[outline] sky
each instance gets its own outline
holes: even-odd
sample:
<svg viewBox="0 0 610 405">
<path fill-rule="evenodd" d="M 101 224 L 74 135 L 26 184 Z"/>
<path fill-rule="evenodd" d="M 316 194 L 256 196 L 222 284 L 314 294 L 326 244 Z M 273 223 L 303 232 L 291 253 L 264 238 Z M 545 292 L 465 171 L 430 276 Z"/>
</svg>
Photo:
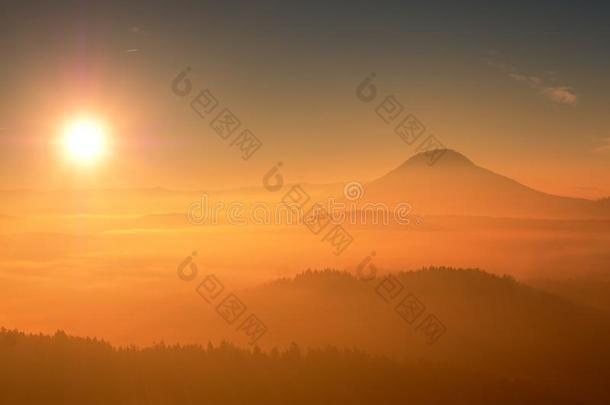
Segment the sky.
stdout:
<svg viewBox="0 0 610 405">
<path fill-rule="evenodd" d="M 610 197 L 610 81 L 607 76 L 610 69 L 610 6 L 601 2 L 514 2 L 502 5 L 474 2 L 467 6 L 446 2 L 278 2 L 166 2 L 89 4 L 84 2 L 42 4 L 27 2 L 0 6 L 0 88 L 0 189 L 128 188 L 211 189 L 259 185 L 264 174 L 280 161 L 286 177 L 293 181 L 319 183 L 373 180 L 416 154 L 417 144 L 407 145 L 376 113 L 377 106 L 390 95 L 403 106 L 403 114 L 413 114 L 444 146 L 459 151 L 478 164 L 545 192 L 588 198 Z M 103 121 L 111 140 L 108 156 L 92 167 L 75 166 L 63 156 L 57 143 L 66 122 L 83 113 Z M 213 131 L 209 125 L 220 108 L 227 108 L 263 143 L 260 149 L 246 161 L 238 149 Z M 190 100 L 206 88 L 218 99 L 219 109 L 203 119 L 192 110 Z M 374 71 L 377 98 L 368 104 L 355 96 L 358 85 Z M 186 97 L 171 91 L 174 78 L 188 67 L 192 90 Z"/>
</svg>

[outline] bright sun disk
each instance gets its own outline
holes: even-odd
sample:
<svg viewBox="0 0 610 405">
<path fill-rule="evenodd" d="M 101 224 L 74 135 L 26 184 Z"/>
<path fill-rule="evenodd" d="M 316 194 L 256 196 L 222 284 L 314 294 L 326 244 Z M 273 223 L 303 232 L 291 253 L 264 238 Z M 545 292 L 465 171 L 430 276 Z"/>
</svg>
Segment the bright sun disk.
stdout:
<svg viewBox="0 0 610 405">
<path fill-rule="evenodd" d="M 95 161 L 104 153 L 106 146 L 106 136 L 103 128 L 98 122 L 87 119 L 83 119 L 71 123 L 66 127 L 63 141 L 65 151 L 69 158 L 84 163 L 89 163 Z"/>
</svg>

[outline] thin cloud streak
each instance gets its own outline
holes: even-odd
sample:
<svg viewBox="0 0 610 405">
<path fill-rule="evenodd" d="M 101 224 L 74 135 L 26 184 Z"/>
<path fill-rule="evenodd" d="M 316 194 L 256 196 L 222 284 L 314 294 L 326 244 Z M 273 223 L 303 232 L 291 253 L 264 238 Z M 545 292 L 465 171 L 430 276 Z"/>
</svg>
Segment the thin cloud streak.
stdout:
<svg viewBox="0 0 610 405">
<path fill-rule="evenodd" d="M 499 52 L 492 49 L 484 59 L 487 64 L 507 74 L 512 79 L 518 82 L 522 82 L 526 84 L 531 88 L 550 101 L 561 104 L 574 105 L 578 102 L 578 96 L 570 86 L 562 85 L 558 86 L 549 84 L 545 79 L 537 76 L 520 74 L 514 72 L 517 70 L 516 66 L 501 59 Z M 556 74 L 555 72 L 546 72 L 550 78 L 549 80 L 553 81 Z"/>
<path fill-rule="evenodd" d="M 524 82 L 529 86 L 551 101 L 558 103 L 572 105 L 576 104 L 578 100 L 578 96 L 574 93 L 570 87 L 564 86 L 551 86 L 545 85 L 543 79 L 535 76 L 527 76 L 519 74 L 511 73 L 510 72 L 509 77 L 516 81 Z"/>
<path fill-rule="evenodd" d="M 609 153 L 610 151 L 610 137 L 606 137 L 608 138 L 604 138 L 600 139 L 601 145 L 593 149 L 594 154 L 595 153 Z"/>
</svg>

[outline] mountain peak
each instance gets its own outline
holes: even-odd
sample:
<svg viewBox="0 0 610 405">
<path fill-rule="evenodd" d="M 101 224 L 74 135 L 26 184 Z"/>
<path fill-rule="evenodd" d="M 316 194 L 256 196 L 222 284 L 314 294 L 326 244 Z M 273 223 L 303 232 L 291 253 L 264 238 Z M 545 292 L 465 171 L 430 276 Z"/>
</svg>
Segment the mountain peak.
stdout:
<svg viewBox="0 0 610 405">
<path fill-rule="evenodd" d="M 408 159 L 401 167 L 407 168 L 408 167 L 426 167 L 430 166 L 451 167 L 453 168 L 458 167 L 469 167 L 474 166 L 473 162 L 465 156 L 458 152 L 450 149 L 437 149 L 417 154 Z"/>
</svg>

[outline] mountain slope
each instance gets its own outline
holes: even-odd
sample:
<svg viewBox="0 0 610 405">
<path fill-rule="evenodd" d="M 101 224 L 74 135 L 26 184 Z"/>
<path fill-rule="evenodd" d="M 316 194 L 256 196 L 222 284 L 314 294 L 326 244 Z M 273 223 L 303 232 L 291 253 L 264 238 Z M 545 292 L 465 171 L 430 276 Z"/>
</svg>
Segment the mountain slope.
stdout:
<svg viewBox="0 0 610 405">
<path fill-rule="evenodd" d="M 256 350 L 243 350 L 225 343 L 215 347 L 157 345 L 146 349 L 116 348 L 96 340 L 70 337 L 59 330 L 54 336 L 32 335 L 0 329 L 0 376 L 2 383 L 0 404 L 130 404 L 241 404 L 338 404 L 402 404 L 407 403 L 430 404 L 519 404 L 529 402 L 540 404 L 569 404 L 578 399 L 569 388 L 560 393 L 550 389 L 544 382 L 509 379 L 451 368 L 441 364 L 396 362 L 381 358 L 373 358 L 361 352 L 330 348 L 303 351 L 295 344 L 285 351 L 266 353 Z"/>
<path fill-rule="evenodd" d="M 443 362 L 458 367 L 499 374 L 507 377 L 550 378 L 558 383 L 579 380 L 593 391 L 602 389 L 604 379 L 610 378 L 610 349 L 606 346 L 610 338 L 610 316 L 606 313 L 581 306 L 506 278 L 498 277 L 476 270 L 458 270 L 439 268 L 395 275 L 403 289 L 397 298 L 386 302 L 380 294 L 381 279 L 361 281 L 347 273 L 331 272 L 307 272 L 293 279 L 282 280 L 245 292 L 244 298 L 269 327 L 268 343 L 286 345 L 293 340 L 304 346 L 323 346 L 327 344 L 361 348 L 368 351 L 394 356 Z M 422 318 L 410 323 L 396 313 L 397 304 L 410 293 L 426 307 Z M 433 314 L 445 325 L 446 331 L 435 344 L 429 345 L 419 323 L 428 314 Z"/>
<path fill-rule="evenodd" d="M 610 210 L 607 205 L 600 202 L 574 198 L 556 196 L 537 191 L 508 178 L 478 166 L 459 153 L 451 150 L 447 150 L 433 166 L 429 164 L 428 156 L 424 153 L 416 155 L 394 170 L 367 185 L 364 202 L 385 202 L 391 204 L 407 202 L 417 208 L 418 212 L 425 214 L 446 215 L 462 215 L 533 218 L 580 219 L 610 218 Z"/>
</svg>

